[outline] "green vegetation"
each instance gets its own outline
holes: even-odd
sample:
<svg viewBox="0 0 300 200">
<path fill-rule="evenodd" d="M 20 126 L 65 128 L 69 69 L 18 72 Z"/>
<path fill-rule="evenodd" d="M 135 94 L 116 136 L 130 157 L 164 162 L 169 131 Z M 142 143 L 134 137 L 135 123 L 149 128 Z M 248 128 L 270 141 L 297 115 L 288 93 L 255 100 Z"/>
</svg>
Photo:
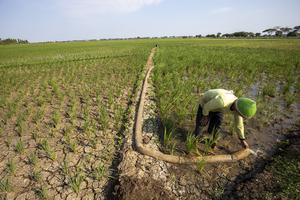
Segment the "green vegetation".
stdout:
<svg viewBox="0 0 300 200">
<path fill-rule="evenodd" d="M 22 140 L 21 139 L 17 141 L 19 142 L 16 143 L 15 151 L 20 154 L 24 152 L 24 144 Z"/>
<path fill-rule="evenodd" d="M 106 175 L 106 170 L 105 166 L 101 163 L 99 163 L 94 169 L 92 175 L 93 173 L 93 178 L 99 181 Z"/>
<path fill-rule="evenodd" d="M 73 177 L 72 175 L 69 180 L 69 184 L 73 191 L 77 194 L 78 194 L 80 190 L 80 186 L 84 180 L 85 178 L 85 176 L 81 173 L 83 172 L 78 171 L 80 172 L 76 172 Z"/>
<path fill-rule="evenodd" d="M 16 171 L 17 167 L 15 162 L 11 159 L 10 158 L 6 164 L 6 170 L 9 175 L 14 175 Z"/>
<path fill-rule="evenodd" d="M 0 192 L 8 192 L 12 191 L 12 186 L 9 179 L 6 177 L 0 180 Z"/>
<path fill-rule="evenodd" d="M 54 151 L 50 146 L 48 142 L 48 140 L 44 139 L 39 143 L 40 148 L 45 152 L 47 157 L 52 160 L 55 160 L 56 158 L 56 153 Z"/>
<path fill-rule="evenodd" d="M 31 165 L 35 166 L 37 164 L 38 158 L 36 154 L 37 153 L 32 153 L 26 158 L 28 159 L 28 163 Z"/>
<path fill-rule="evenodd" d="M 173 132 L 171 131 L 167 131 L 166 127 L 164 130 L 163 140 L 163 144 L 165 148 L 166 151 L 171 153 L 172 154 L 173 154 L 175 149 L 176 143 L 175 139 L 174 141 Z"/>
<path fill-rule="evenodd" d="M 189 133 L 188 134 L 186 140 L 186 148 L 188 153 L 192 153 L 195 152 L 193 153 L 197 152 L 197 146 L 199 142 L 199 139 L 191 132 Z"/>
<path fill-rule="evenodd" d="M 48 189 L 44 186 L 37 188 L 34 190 L 36 195 L 42 200 L 44 200 L 48 199 Z"/>
<path fill-rule="evenodd" d="M 39 199 L 51 199 L 52 188 L 67 184 L 72 191 L 82 197 L 81 190 L 84 181 L 93 178 L 103 189 L 109 177 L 108 171 L 115 156 L 123 141 L 122 133 L 124 123 L 129 115 L 128 108 L 136 94 L 135 87 L 141 82 L 143 70 L 151 48 L 158 42 L 159 47 L 155 56 L 155 66 L 153 76 L 159 116 L 162 121 L 164 129 L 162 141 L 164 151 L 171 154 L 181 152 L 197 153 L 198 139 L 191 132 L 194 127 L 195 116 L 200 93 L 208 89 L 220 87 L 226 89 L 231 89 L 239 96 L 249 96 L 258 102 L 258 112 L 255 119 L 261 123 L 267 123 L 278 117 L 277 113 L 281 113 L 292 109 L 299 100 L 300 86 L 299 81 L 300 73 L 300 41 L 292 39 L 287 40 L 261 39 L 251 40 L 197 39 L 140 40 L 116 41 L 101 41 L 12 45 L 0 45 L 0 143 L 3 148 L 2 155 L 13 154 L 17 158 L 4 160 L 1 166 L 6 166 L 3 173 L 10 178 L 1 177 L 1 191 L 11 191 L 11 175 L 16 175 L 16 169 L 21 172 L 24 162 L 18 162 L 25 157 L 30 170 L 27 175 L 37 184 L 34 190 Z M 65 178 L 53 181 L 57 185 L 48 187 L 48 183 L 42 181 L 50 168 L 55 178 L 61 176 Z M 213 137 L 204 141 L 207 152 L 217 137 Z M 225 116 L 224 130 L 229 130 L 229 117 Z M 196 165 L 199 171 L 203 171 L 205 163 L 201 161 Z M 100 164 L 92 166 L 95 160 L 101 160 Z M 79 170 L 76 165 L 86 166 Z M 181 145 L 179 139 L 186 143 Z"/>
<path fill-rule="evenodd" d="M 282 110 L 287 112 L 285 105 L 289 106 L 294 103 L 299 102 L 300 92 L 297 88 L 297 84 L 300 79 L 300 42 L 297 40 L 250 40 L 185 39 L 187 40 L 168 40 L 162 41 L 159 49 L 155 57 L 154 81 L 158 102 L 159 112 L 163 125 L 173 130 L 185 130 L 185 132 L 189 132 L 193 131 L 197 108 L 199 101 L 199 94 L 213 88 L 221 88 L 233 90 L 236 96 L 247 96 L 257 101 L 258 109 L 255 120 L 261 122 L 270 122 L 279 117 Z M 229 126 L 230 122 L 229 117 L 225 116 L 225 130 L 230 130 Z M 288 85 L 284 95 L 281 85 L 285 83 L 288 78 Z M 293 94 L 290 92 L 292 87 Z"/>
</svg>

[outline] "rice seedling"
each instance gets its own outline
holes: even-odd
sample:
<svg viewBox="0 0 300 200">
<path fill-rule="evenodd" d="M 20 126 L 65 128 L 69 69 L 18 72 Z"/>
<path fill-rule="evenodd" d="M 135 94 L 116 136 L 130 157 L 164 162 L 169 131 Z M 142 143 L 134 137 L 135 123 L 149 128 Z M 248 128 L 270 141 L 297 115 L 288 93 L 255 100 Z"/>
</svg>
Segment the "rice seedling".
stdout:
<svg viewBox="0 0 300 200">
<path fill-rule="evenodd" d="M 19 118 L 17 121 L 16 128 L 16 132 L 17 130 L 18 136 L 20 136 L 21 137 L 24 133 L 26 129 L 26 124 L 23 120 Z"/>
<path fill-rule="evenodd" d="M 33 117 L 32 120 L 35 124 L 36 123 L 40 120 L 41 120 L 44 114 L 44 112 L 42 108 L 40 110 L 39 108 Z"/>
<path fill-rule="evenodd" d="M 106 177 L 106 169 L 103 163 L 99 163 L 93 170 L 92 175 L 94 179 L 100 181 L 105 175 Z"/>
<path fill-rule="evenodd" d="M 275 97 L 276 91 L 276 89 L 274 85 L 269 84 L 267 86 L 266 84 L 263 88 L 262 93 L 263 96 Z"/>
<path fill-rule="evenodd" d="M 56 154 L 51 148 L 49 145 L 47 140 L 45 139 L 43 139 L 39 144 L 39 146 L 41 149 L 45 151 L 46 155 L 49 159 L 54 160 L 56 159 Z"/>
<path fill-rule="evenodd" d="M 16 152 L 20 154 L 22 154 L 24 151 L 24 144 L 22 140 L 20 139 L 19 139 L 16 144 L 15 149 Z"/>
<path fill-rule="evenodd" d="M 70 151 L 74 153 L 76 152 L 77 144 L 76 140 L 71 140 L 69 135 L 65 135 L 64 138 L 65 138 L 65 142 L 69 150 Z"/>
<path fill-rule="evenodd" d="M 105 106 L 100 106 L 99 109 L 99 122 L 101 125 L 102 130 L 104 130 L 108 128 L 109 122 L 109 116 L 107 110 L 103 107 Z"/>
<path fill-rule="evenodd" d="M 36 142 L 37 142 L 38 136 L 37 132 L 35 131 L 33 131 L 31 135 L 32 139 Z"/>
<path fill-rule="evenodd" d="M 2 193 L 6 192 L 10 192 L 14 189 L 13 188 L 10 181 L 8 177 L 4 177 L 6 178 L 2 178 L 0 181 L 0 191 L 1 193 L 4 192 Z"/>
<path fill-rule="evenodd" d="M 166 150 L 171 152 L 171 154 L 173 154 L 175 150 L 176 146 L 176 141 L 174 140 L 173 133 L 172 131 L 168 132 L 166 128 L 164 130 L 163 143 Z"/>
<path fill-rule="evenodd" d="M 6 165 L 6 172 L 10 175 L 14 175 L 16 171 L 17 167 L 15 163 L 12 159 L 9 159 Z"/>
<path fill-rule="evenodd" d="M 80 192 L 80 186 L 85 179 L 85 178 L 84 174 L 80 171 L 76 171 L 74 175 L 70 177 L 69 178 L 69 185 L 73 191 L 77 194 Z"/>
<path fill-rule="evenodd" d="M 202 173 L 206 165 L 206 164 L 205 160 L 200 160 L 198 161 L 196 167 L 197 165 L 197 171 L 200 173 Z"/>
<path fill-rule="evenodd" d="M 65 160 L 64 160 L 62 165 L 62 169 L 61 167 L 63 173 L 65 176 L 69 175 L 70 171 L 69 173 L 69 166 L 67 161 Z"/>
<path fill-rule="evenodd" d="M 38 159 L 37 155 L 35 154 L 37 153 L 32 153 L 27 157 L 28 163 L 29 164 L 35 166 L 36 166 Z"/>
<path fill-rule="evenodd" d="M 61 116 L 59 112 L 60 111 L 55 111 L 53 114 L 52 120 L 53 120 L 54 127 L 58 127 L 59 124 L 61 120 Z"/>
<path fill-rule="evenodd" d="M 48 198 L 48 190 L 45 186 L 41 186 L 41 187 L 34 189 L 36 195 L 42 200 L 47 200 Z"/>
<path fill-rule="evenodd" d="M 189 132 L 187 136 L 185 144 L 186 144 L 186 148 L 188 153 L 193 153 L 197 152 L 197 145 L 199 141 L 199 139 L 191 132 Z"/>
<path fill-rule="evenodd" d="M 296 99 L 294 95 L 290 94 L 286 94 L 284 98 L 286 102 L 287 106 L 288 107 L 289 107 L 294 103 L 295 99 Z"/>
<path fill-rule="evenodd" d="M 35 181 L 36 182 L 40 182 L 42 178 L 41 171 L 37 170 L 33 170 L 29 176 L 31 180 Z"/>
</svg>

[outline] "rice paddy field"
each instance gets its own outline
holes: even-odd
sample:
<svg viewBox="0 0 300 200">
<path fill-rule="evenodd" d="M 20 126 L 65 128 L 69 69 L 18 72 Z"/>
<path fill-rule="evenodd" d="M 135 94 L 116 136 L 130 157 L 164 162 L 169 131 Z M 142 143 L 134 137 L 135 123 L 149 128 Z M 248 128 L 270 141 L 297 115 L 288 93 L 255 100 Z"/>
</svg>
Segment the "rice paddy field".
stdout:
<svg viewBox="0 0 300 200">
<path fill-rule="evenodd" d="M 154 61 L 155 66 L 152 78 L 158 117 L 165 133 L 160 134 L 161 140 L 156 142 L 161 146 L 161 150 L 171 154 L 188 155 L 193 149 L 193 138 L 187 137 L 193 130 L 200 93 L 213 88 L 221 88 L 233 90 L 237 96 L 247 96 L 257 101 L 258 111 L 254 118 L 245 122 L 246 138 L 264 132 L 262 140 L 268 144 L 269 132 L 276 130 L 278 125 L 291 124 L 299 130 L 300 98 L 300 39 L 161 39 L 149 40 L 92 41 L 86 42 L 44 43 L 0 46 L 0 199 L 110 199 L 118 174 L 118 165 L 122 159 L 119 153 L 123 151 L 124 138 L 130 137 L 131 132 L 127 131 L 131 107 L 135 106 L 135 100 L 144 75 L 146 62 L 152 48 L 157 45 Z M 269 169 L 276 169 L 282 188 L 278 193 L 291 199 L 299 197 L 299 154 L 292 158 L 284 165 L 277 160 Z M 226 116 L 222 129 L 223 133 L 237 140 L 233 132 L 231 116 Z M 285 135 L 291 130 L 287 125 L 281 134 Z M 296 177 L 288 182 L 287 177 Z M 289 174 L 283 174 L 284 170 L 289 170 Z"/>
</svg>

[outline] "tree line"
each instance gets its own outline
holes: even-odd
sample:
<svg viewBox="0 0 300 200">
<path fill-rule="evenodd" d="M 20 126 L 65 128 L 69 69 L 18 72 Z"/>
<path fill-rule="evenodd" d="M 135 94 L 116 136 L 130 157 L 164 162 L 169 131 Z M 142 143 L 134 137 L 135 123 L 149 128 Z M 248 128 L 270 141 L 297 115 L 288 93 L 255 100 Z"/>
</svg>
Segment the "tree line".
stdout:
<svg viewBox="0 0 300 200">
<path fill-rule="evenodd" d="M 0 45 L 16 44 L 25 44 L 29 43 L 28 40 L 16 39 L 11 38 L 3 39 L 0 38 Z"/>
<path fill-rule="evenodd" d="M 221 37 L 226 38 L 245 37 L 296 37 L 300 36 L 300 26 L 296 26 L 292 28 L 288 27 L 283 27 L 277 26 L 275 27 L 266 29 L 261 32 L 263 33 L 257 32 L 259 33 L 247 32 L 243 31 L 231 33 L 227 33 L 223 34 L 219 32 L 220 33 L 214 34 L 209 34 L 204 37 L 216 38 L 220 38 Z M 197 35 L 194 37 L 202 37 L 201 35 Z"/>
</svg>

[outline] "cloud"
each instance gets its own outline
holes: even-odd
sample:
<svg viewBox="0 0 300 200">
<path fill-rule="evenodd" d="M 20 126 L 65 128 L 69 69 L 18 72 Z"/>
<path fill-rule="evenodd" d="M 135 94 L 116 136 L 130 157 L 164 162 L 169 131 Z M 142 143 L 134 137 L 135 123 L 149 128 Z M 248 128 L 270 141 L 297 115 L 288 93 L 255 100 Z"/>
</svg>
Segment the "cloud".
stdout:
<svg viewBox="0 0 300 200">
<path fill-rule="evenodd" d="M 218 8 L 211 11 L 211 14 L 216 15 L 216 14 L 220 14 L 227 13 L 233 10 L 233 8 L 231 7 L 220 7 L 222 8 Z"/>
<path fill-rule="evenodd" d="M 136 11 L 146 6 L 155 5 L 159 4 L 162 0 L 59 0 L 58 5 L 62 8 L 65 13 L 74 17 L 80 17 L 113 13 L 113 14 L 118 13 L 127 13 Z"/>
</svg>

